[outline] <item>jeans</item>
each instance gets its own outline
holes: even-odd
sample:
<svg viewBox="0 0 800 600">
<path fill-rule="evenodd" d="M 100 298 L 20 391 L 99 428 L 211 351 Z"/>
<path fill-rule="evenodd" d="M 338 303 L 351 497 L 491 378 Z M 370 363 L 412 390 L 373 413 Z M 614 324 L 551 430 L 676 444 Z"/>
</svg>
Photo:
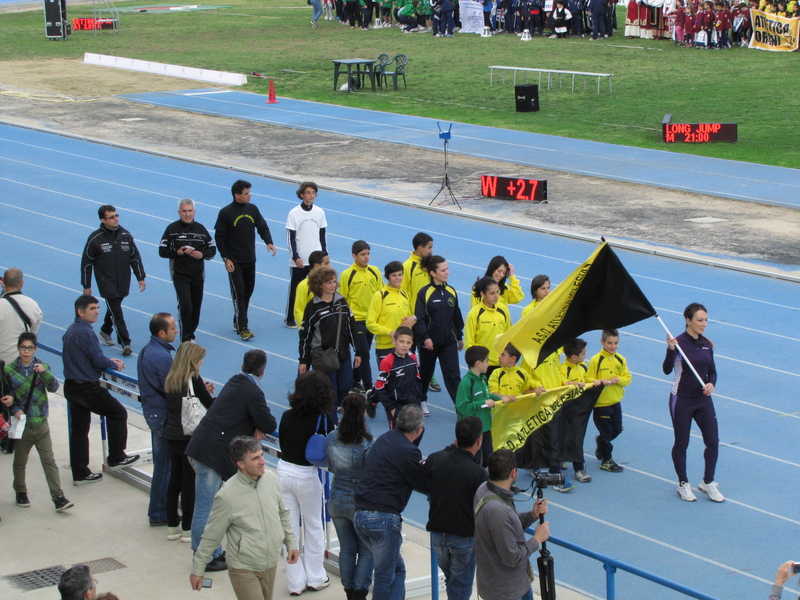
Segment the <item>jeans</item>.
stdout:
<svg viewBox="0 0 800 600">
<path fill-rule="evenodd" d="M 189 456 L 189 461 L 195 472 L 195 504 L 192 525 L 192 549 L 195 553 L 198 548 L 211 511 L 215 494 L 221 489 L 223 482 L 221 476 L 214 470 Z M 216 558 L 222 554 L 221 544 L 212 554 L 212 559 Z"/>
<path fill-rule="evenodd" d="M 533 593 L 532 589 L 533 588 L 529 589 L 527 593 L 525 594 L 520 598 L 517 600 L 533 600 Z"/>
<path fill-rule="evenodd" d="M 447 597 L 448 600 L 470 600 L 476 568 L 476 560 L 474 548 L 474 537 L 464 537 L 449 533 L 431 532 L 431 541 L 440 567 L 445 576 Z"/>
<path fill-rule="evenodd" d="M 353 384 L 353 358 L 349 357 L 345 360 L 340 362 L 340 368 L 336 371 L 326 373 L 330 381 L 331 387 L 336 394 L 334 407 L 330 415 L 333 422 L 338 425 L 338 414 L 336 410 L 341 404 L 344 398 L 349 394 Z"/>
<path fill-rule="evenodd" d="M 308 273 L 305 267 L 302 268 L 292 267 L 292 279 L 290 285 L 290 297 L 289 306 L 287 309 L 287 319 L 293 319 L 292 313 L 294 304 L 294 293 L 296 286 L 294 276 L 295 278 L 294 272 L 297 270 L 306 271 L 302 274 Z M 321 0 L 310 0 L 313 11 L 312 14 L 312 22 L 316 23 L 322 14 L 322 9 Z"/>
<path fill-rule="evenodd" d="M 365 389 L 369 389 L 373 387 L 372 373 L 370 363 L 367 356 L 361 363 L 358 369 L 354 369 L 353 378 L 355 383 L 361 383 Z M 357 337 L 362 339 L 362 345 L 368 350 L 370 349 L 374 338 L 373 334 L 367 330 L 365 321 L 356 321 L 355 333 Z"/>
<path fill-rule="evenodd" d="M 400 552 L 402 541 L 402 519 L 400 515 L 382 512 L 358 510 L 355 514 L 355 526 L 358 536 L 365 541 L 372 552 L 374 559 L 374 576 L 372 600 L 403 600 L 405 596 L 405 585 L 406 571 L 404 562 Z"/>
<path fill-rule="evenodd" d="M 336 531 L 340 546 L 339 557 L 340 576 L 342 585 L 345 590 L 352 589 L 368 590 L 372 581 L 372 574 L 374 563 L 372 552 L 364 541 L 359 538 L 354 525 L 354 500 L 352 496 L 339 499 L 331 496 L 328 503 L 328 509 Z"/>
<path fill-rule="evenodd" d="M 167 522 L 167 492 L 169 485 L 171 465 L 171 455 L 168 443 L 164 436 L 164 429 L 166 418 L 158 415 L 145 415 L 145 419 L 151 431 L 153 465 L 153 469 L 150 493 L 150 501 L 148 511 L 148 516 L 150 523 Z"/>
</svg>

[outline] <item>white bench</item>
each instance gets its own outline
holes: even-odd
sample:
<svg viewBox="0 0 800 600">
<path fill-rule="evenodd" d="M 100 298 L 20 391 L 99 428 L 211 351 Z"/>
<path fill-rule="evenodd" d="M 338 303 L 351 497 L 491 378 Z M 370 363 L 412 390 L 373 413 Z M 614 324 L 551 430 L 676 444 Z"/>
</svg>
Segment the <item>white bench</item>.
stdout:
<svg viewBox="0 0 800 600">
<path fill-rule="evenodd" d="M 612 93 L 612 80 L 613 74 L 583 72 L 549 69 L 503 66 L 489 66 L 490 72 L 490 85 L 493 85 L 493 72 L 496 68 L 501 71 L 502 83 L 504 83 L 504 71 L 510 70 L 514 72 L 514 83 L 516 86 L 516 78 L 518 70 L 526 73 L 526 84 L 528 81 L 528 73 L 533 72 L 539 74 L 539 84 L 541 87 L 541 78 L 543 73 L 547 73 L 547 89 L 551 89 L 552 85 L 552 75 L 555 74 L 559 75 L 559 86 L 560 88 L 563 75 L 568 75 L 572 77 L 572 92 L 574 92 L 575 77 L 578 75 L 584 76 L 584 92 L 586 89 L 586 77 L 597 77 L 597 93 L 600 94 L 600 83 L 602 78 L 608 78 L 609 84 L 609 92 Z"/>
</svg>

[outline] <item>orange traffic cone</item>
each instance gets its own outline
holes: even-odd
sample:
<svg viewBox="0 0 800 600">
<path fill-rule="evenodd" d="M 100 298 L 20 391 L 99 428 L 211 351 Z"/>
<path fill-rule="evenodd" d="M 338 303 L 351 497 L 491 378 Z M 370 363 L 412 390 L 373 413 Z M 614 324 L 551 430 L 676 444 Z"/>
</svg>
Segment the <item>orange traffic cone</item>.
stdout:
<svg viewBox="0 0 800 600">
<path fill-rule="evenodd" d="M 278 103 L 278 101 L 276 97 L 274 86 L 274 81 L 270 79 L 269 89 L 269 93 L 268 100 L 265 102 L 268 104 L 273 104 Z"/>
</svg>

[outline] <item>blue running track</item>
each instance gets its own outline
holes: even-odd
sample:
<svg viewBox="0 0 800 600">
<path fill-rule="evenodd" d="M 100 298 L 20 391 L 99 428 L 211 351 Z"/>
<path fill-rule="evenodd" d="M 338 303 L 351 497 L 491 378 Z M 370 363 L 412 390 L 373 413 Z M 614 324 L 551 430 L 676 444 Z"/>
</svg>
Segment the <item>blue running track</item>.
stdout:
<svg viewBox="0 0 800 600">
<path fill-rule="evenodd" d="M 455 123 L 450 148 L 451 152 L 541 168 L 774 205 L 800 207 L 800 170 L 726 160 L 503 129 Z M 436 121 L 431 119 L 283 98 L 276 104 L 266 104 L 264 95 L 227 90 L 200 89 L 125 95 L 120 97 L 136 102 L 200 113 L 407 145 L 437 150 L 441 149 Z"/>
<path fill-rule="evenodd" d="M 800 420 L 796 400 L 800 371 L 794 358 L 800 353 L 800 307 L 797 284 L 620 250 L 620 257 L 675 334 L 682 328 L 681 311 L 692 300 L 708 305 L 712 321 L 707 332 L 718 352 L 719 394 L 715 395 L 722 442 L 717 479 L 728 501 L 716 505 L 699 493 L 697 503 L 680 502 L 670 456 L 672 433 L 667 407 L 669 380 L 661 373 L 665 334 L 654 318 L 630 327 L 623 333 L 620 350 L 634 375 L 623 402 L 625 430 L 615 443 L 615 457 L 626 469 L 621 475 L 602 472 L 593 456 L 593 425 L 587 435 L 587 467 L 594 480 L 564 495 L 548 490 L 552 533 L 722 598 L 765 598 L 777 565 L 795 556 L 800 525 L 797 507 L 800 467 Z M 123 225 L 136 236 L 148 275 L 145 293 L 133 292 L 123 303 L 137 353 L 146 342 L 149 317 L 160 310 L 174 311 L 176 303 L 166 261 L 158 257 L 157 245 L 167 224 L 176 218 L 177 199 L 191 196 L 198 204 L 197 219 L 211 229 L 219 209 L 230 201 L 229 185 L 243 174 L 20 128 L 0 125 L 0 270 L 16 265 L 26 273 L 25 292 L 41 304 L 46 319 L 40 334 L 43 343 L 60 347 L 63 331 L 73 320 L 72 303 L 80 292 L 79 257 L 87 236 L 98 225 L 97 206 L 110 202 L 117 207 Z M 458 290 L 463 307 L 469 304 L 467 292 L 493 255 L 501 253 L 514 264 L 527 292 L 531 276 L 546 272 L 557 284 L 594 250 L 593 244 L 473 220 L 465 217 L 325 191 L 317 199 L 329 218 L 329 247 L 336 270 L 349 266 L 351 242 L 362 237 L 371 244 L 373 265 L 407 258 L 412 235 L 422 229 L 434 236 L 436 252 L 449 259 L 452 285 Z M 270 355 L 264 387 L 271 409 L 279 415 L 287 408 L 286 394 L 296 373 L 297 333 L 282 326 L 289 262 L 283 235 L 286 214 L 297 202 L 293 184 L 245 175 L 252 183 L 254 200 L 265 214 L 279 249 L 278 257 L 269 257 L 262 243 L 258 249 L 258 277 L 250 314 L 255 340 L 244 344 L 231 331 L 232 310 L 226 274 L 219 258 L 207 265 L 206 294 L 197 342 L 209 348 L 202 374 L 220 384 L 237 372 L 243 351 L 256 345 Z M 605 597 L 601 565 L 554 546 L 557 580 L 596 597 Z M 453 441 L 454 409 L 445 392 L 430 395 L 431 412 L 422 446 L 425 455 Z M 618 573 L 617 599 L 680 597 L 630 576 Z M 696 486 L 702 474 L 702 442 L 695 431 L 688 453 L 691 482 Z M 404 516 L 412 525 L 426 523 L 427 502 L 415 494 Z M 590 355 L 599 351 L 599 332 L 586 334 Z M 375 435 L 387 430 L 381 418 L 368 422 Z M 129 372 L 135 372 L 136 355 L 124 359 Z M 118 347 L 105 349 L 111 357 L 122 358 Z M 61 376 L 60 360 L 51 360 L 55 372 Z M 529 475 L 521 474 L 519 484 L 528 486 Z M 518 318 L 522 306 L 512 307 L 512 317 Z"/>
</svg>

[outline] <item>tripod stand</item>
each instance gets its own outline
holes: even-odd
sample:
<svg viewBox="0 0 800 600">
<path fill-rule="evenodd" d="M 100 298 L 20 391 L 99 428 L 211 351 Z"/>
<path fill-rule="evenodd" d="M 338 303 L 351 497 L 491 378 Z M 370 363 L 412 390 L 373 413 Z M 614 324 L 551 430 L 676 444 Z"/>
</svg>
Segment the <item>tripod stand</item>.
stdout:
<svg viewBox="0 0 800 600">
<path fill-rule="evenodd" d="M 429 204 L 429 206 L 433 204 L 442 192 L 446 191 L 442 203 L 446 202 L 450 199 L 461 211 L 461 207 L 450 185 L 448 170 L 449 161 L 448 154 L 448 145 L 451 138 L 452 123 L 447 131 L 442 130 L 438 121 L 436 126 L 439 127 L 439 138 L 443 140 L 444 148 L 444 163 L 445 169 L 444 176 L 441 187 Z"/>
<path fill-rule="evenodd" d="M 550 553 L 546 548 L 546 542 L 542 542 L 540 551 L 540 555 L 537 559 L 537 564 L 539 569 L 540 589 L 542 600 L 555 600 L 556 596 L 553 558 Z M 543 492 L 540 486 L 537 490 L 537 496 L 538 500 L 543 499 Z M 539 523 L 544 523 L 544 515 L 539 515 Z"/>
</svg>

